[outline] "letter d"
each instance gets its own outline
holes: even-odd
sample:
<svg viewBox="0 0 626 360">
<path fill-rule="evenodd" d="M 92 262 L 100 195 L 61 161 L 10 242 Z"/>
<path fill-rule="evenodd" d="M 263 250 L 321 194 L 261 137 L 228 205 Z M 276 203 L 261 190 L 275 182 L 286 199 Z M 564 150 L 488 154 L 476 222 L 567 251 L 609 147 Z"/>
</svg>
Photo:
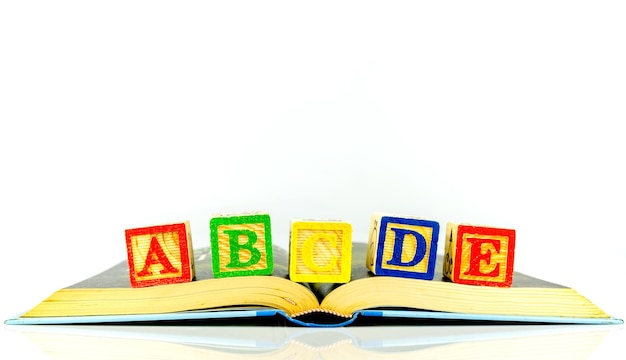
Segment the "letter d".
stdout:
<svg viewBox="0 0 626 360">
<path fill-rule="evenodd" d="M 399 228 L 389 228 L 395 232 L 395 238 L 392 258 L 386 262 L 390 265 L 409 267 L 414 266 L 423 260 L 425 256 L 427 244 L 425 238 L 418 232 L 411 230 Z M 408 262 L 403 262 L 402 259 L 404 240 L 407 235 L 411 235 L 415 238 L 416 244 L 416 251 L 413 257 L 413 259 Z"/>
</svg>

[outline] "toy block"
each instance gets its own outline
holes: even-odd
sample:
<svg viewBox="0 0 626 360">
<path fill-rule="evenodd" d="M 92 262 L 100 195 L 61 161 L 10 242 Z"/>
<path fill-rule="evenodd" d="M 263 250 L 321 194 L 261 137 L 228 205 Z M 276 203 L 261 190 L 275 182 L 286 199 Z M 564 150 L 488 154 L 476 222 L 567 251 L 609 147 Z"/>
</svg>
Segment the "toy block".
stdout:
<svg viewBox="0 0 626 360">
<path fill-rule="evenodd" d="M 289 260 L 289 276 L 291 280 L 298 282 L 327 283 L 346 283 L 350 281 L 351 275 L 352 241 L 352 225 L 343 221 L 300 220 L 296 219 L 291 221 Z"/>
<path fill-rule="evenodd" d="M 273 257 L 270 218 L 269 214 L 247 214 L 243 215 L 228 215 L 215 217 L 210 220 L 210 230 L 213 276 L 217 278 L 240 276 L 265 275 L 271 275 L 273 271 Z"/>
<path fill-rule="evenodd" d="M 367 267 L 373 274 L 426 280 L 432 280 L 435 274 L 435 264 L 437 260 L 437 241 L 439 237 L 439 222 L 421 219 L 416 217 L 394 216 L 377 213 L 372 215 L 370 226 L 370 235 L 366 263 Z"/>
<path fill-rule="evenodd" d="M 515 230 L 471 225 L 448 223 L 446 229 L 446 239 L 443 269 L 443 275 L 453 282 L 471 285 L 481 285 L 499 287 L 510 287 L 513 279 L 513 274 L 515 239 Z"/>
<path fill-rule="evenodd" d="M 193 281 L 194 275 L 194 265 L 193 252 L 189 222 L 155 226 L 125 230 L 129 269 L 130 282 L 132 287 L 143 287 Z"/>
</svg>

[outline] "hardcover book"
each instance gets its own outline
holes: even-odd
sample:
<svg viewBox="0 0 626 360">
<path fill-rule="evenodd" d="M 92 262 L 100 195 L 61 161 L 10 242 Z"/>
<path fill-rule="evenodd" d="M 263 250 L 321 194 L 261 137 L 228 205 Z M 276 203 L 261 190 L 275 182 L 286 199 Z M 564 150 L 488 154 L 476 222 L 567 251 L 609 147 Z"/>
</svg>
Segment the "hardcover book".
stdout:
<svg viewBox="0 0 626 360">
<path fill-rule="evenodd" d="M 288 254 L 284 249 L 274 248 L 274 270 L 272 276 L 246 276 L 223 278 L 212 278 L 210 248 L 195 249 L 196 280 L 190 282 L 135 288 L 130 287 L 128 263 L 124 261 L 101 273 L 71 286 L 57 291 L 32 309 L 4 322 L 9 325 L 28 324 L 78 324 L 178 322 L 237 323 L 245 324 L 282 322 L 289 325 L 317 327 L 336 327 L 354 324 L 383 324 L 404 323 L 413 324 L 458 322 L 503 324 L 507 323 L 622 324 L 623 320 L 611 317 L 574 289 L 515 272 L 512 287 L 507 288 L 459 284 L 446 281 L 438 267 L 433 280 L 425 280 L 372 275 L 365 265 L 367 244 L 353 243 L 351 281 L 340 284 L 297 283 L 288 279 Z"/>
</svg>

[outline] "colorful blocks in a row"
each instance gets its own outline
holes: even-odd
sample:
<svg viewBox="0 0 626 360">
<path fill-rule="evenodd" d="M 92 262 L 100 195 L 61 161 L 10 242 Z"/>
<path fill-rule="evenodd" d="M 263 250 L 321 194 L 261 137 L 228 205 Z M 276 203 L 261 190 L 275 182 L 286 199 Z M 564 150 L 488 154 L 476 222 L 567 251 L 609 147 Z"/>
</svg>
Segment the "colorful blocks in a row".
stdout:
<svg viewBox="0 0 626 360">
<path fill-rule="evenodd" d="M 512 283 L 515 245 L 515 230 L 481 226 L 448 223 L 446 230 L 445 254 L 443 265 L 443 275 L 452 282 L 465 284 L 501 287 L 510 287 Z M 372 218 L 367 259 L 366 264 L 373 274 L 429 280 L 434 278 L 439 227 L 437 222 L 416 218 L 375 214 Z"/>
<path fill-rule="evenodd" d="M 374 214 L 371 219 L 369 244 L 366 259 L 366 266 L 373 275 L 432 280 L 435 273 L 439 232 L 439 223 L 421 218 L 383 214 Z M 443 265 L 443 275 L 454 282 L 468 284 L 507 287 L 512 283 L 515 240 L 515 230 L 448 223 L 446 230 L 445 255 Z M 289 278 L 296 282 L 345 283 L 351 281 L 352 239 L 352 227 L 348 222 L 321 220 L 292 220 L 290 229 L 289 268 Z M 137 287 L 190 281 L 195 277 L 189 223 L 183 223 L 126 230 L 126 235 L 131 285 Z M 210 231 L 213 275 L 217 278 L 237 276 L 262 275 L 271 275 L 274 267 L 270 216 L 266 214 L 216 216 L 210 220 Z"/>
<path fill-rule="evenodd" d="M 351 271 L 352 230 L 350 223 L 339 221 L 294 220 L 291 225 L 289 272 L 290 279 L 299 282 L 315 282 L 344 283 L 350 281 Z M 253 214 L 249 215 L 229 215 L 215 217 L 210 220 L 210 230 L 213 276 L 217 278 L 254 275 L 271 275 L 274 269 L 270 218 L 268 214 Z M 127 230 L 126 234 L 131 286 L 138 287 L 191 281 L 194 276 L 193 257 L 188 223 L 184 223 Z"/>
<path fill-rule="evenodd" d="M 140 287 L 188 282 L 194 278 L 194 261 L 188 222 L 181 223 L 125 230 L 128 258 L 131 287 Z M 220 216 L 210 219 L 210 229 L 213 273 L 215 278 L 254 275 L 271 275 L 273 271 L 273 259 L 270 218 L 268 214 L 251 214 L 253 215 Z"/>
<path fill-rule="evenodd" d="M 350 281 L 351 251 L 351 225 L 345 222 L 337 221 L 294 220 L 291 225 L 290 240 L 289 275 L 291 280 L 299 282 L 320 282 L 343 283 Z M 254 275 L 271 275 L 273 271 L 273 260 L 270 218 L 266 213 L 256 215 L 214 217 L 210 222 L 213 274 L 217 278 L 224 277 Z"/>
</svg>

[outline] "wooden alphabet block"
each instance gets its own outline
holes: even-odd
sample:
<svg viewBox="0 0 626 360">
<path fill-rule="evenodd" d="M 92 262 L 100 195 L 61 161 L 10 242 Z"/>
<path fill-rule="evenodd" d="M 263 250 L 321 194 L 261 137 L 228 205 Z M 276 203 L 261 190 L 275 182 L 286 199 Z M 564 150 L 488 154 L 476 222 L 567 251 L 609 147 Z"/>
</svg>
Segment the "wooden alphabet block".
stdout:
<svg viewBox="0 0 626 360">
<path fill-rule="evenodd" d="M 341 221 L 301 220 L 292 220 L 290 235 L 289 270 L 290 279 L 297 282 L 334 283 L 346 283 L 350 281 L 351 275 L 352 241 L 352 228 L 351 224 Z"/>
<path fill-rule="evenodd" d="M 194 275 L 194 267 L 193 252 L 189 222 L 155 226 L 125 230 L 129 269 L 130 282 L 132 287 L 144 287 L 193 281 Z"/>
<path fill-rule="evenodd" d="M 498 287 L 510 287 L 513 279 L 513 274 L 515 239 L 515 230 L 478 226 L 448 223 L 446 229 L 446 239 L 443 269 L 443 275 L 455 283 L 474 285 L 482 285 Z"/>
<path fill-rule="evenodd" d="M 210 231 L 212 258 L 213 276 L 218 278 L 238 276 L 271 275 L 273 271 L 273 259 L 270 217 L 268 214 L 251 214 L 247 215 L 232 215 L 215 217 L 210 220 Z"/>
<path fill-rule="evenodd" d="M 433 279 L 435 269 L 439 231 L 439 223 L 414 217 L 393 216 L 377 213 L 371 217 L 370 234 L 366 264 L 369 270 L 376 275 L 381 275 L 429 280 Z"/>
</svg>

